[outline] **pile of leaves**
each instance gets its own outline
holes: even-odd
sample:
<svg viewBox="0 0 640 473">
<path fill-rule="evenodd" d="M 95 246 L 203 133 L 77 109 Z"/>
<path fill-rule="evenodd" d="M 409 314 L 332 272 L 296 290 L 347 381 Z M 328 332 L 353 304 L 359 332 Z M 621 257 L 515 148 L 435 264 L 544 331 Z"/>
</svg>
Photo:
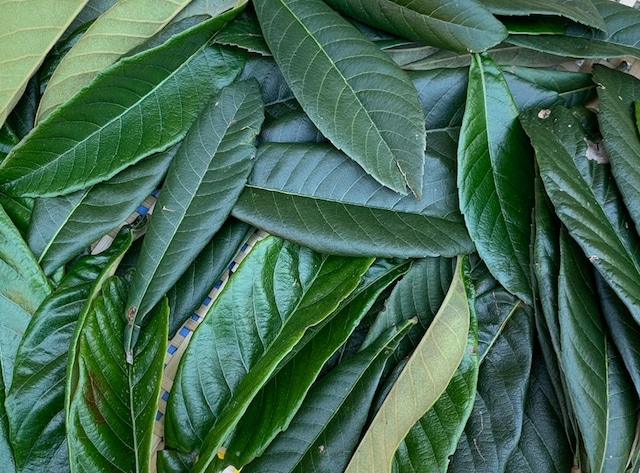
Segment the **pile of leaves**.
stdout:
<svg viewBox="0 0 640 473">
<path fill-rule="evenodd" d="M 637 441 L 640 382 L 640 81 L 627 72 L 633 61 L 613 58 L 640 57 L 640 11 L 606 0 L 468 0 L 448 1 L 358 0 L 150 1 L 25 0 L 3 4 L 0 33 L 0 450 L 3 471 L 260 472 L 569 472 L 637 472 L 640 464 Z M 557 66 L 578 61 L 606 62 L 576 73 Z"/>
</svg>

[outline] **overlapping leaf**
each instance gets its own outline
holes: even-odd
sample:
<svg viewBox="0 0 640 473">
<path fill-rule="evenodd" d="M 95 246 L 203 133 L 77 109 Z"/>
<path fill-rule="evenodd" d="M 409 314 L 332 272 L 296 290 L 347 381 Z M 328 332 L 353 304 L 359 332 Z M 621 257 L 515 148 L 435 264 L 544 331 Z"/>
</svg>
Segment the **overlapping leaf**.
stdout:
<svg viewBox="0 0 640 473">
<path fill-rule="evenodd" d="M 134 358 L 136 363 L 132 366 L 126 362 L 122 352 L 123 336 L 125 323 L 120 315 L 124 311 L 126 296 L 126 282 L 115 277 L 106 282 L 101 295 L 94 302 L 85 320 L 76 346 L 77 382 L 68 406 L 66 427 L 70 458 L 71 471 L 114 471 L 149 472 L 152 436 L 157 407 L 164 356 L 166 350 L 168 309 L 166 302 L 158 306 L 156 315 L 141 335 Z"/>
<path fill-rule="evenodd" d="M 149 157 L 124 170 L 109 180 L 98 184 L 88 189 L 63 196 L 37 199 L 32 213 L 27 239 L 28 243 L 46 274 L 50 274 L 95 241 L 115 228 L 129 216 L 160 183 L 176 151 L 175 147 Z"/>
<path fill-rule="evenodd" d="M 558 15 L 597 29 L 606 30 L 606 25 L 599 12 L 596 8 L 591 0 L 483 0 L 483 4 L 492 14 L 511 16 L 550 15 Z"/>
<path fill-rule="evenodd" d="M 79 314 L 99 292 L 106 278 L 110 276 L 132 241 L 132 233 L 125 229 L 109 249 L 99 255 L 84 258 L 75 265 L 60 283 L 54 292 L 47 297 L 36 312 L 26 331 L 17 353 L 12 385 L 6 400 L 7 413 L 11 427 L 11 440 L 16 456 L 16 462 L 21 472 L 57 471 L 67 470 L 69 462 L 65 435 L 64 408 L 65 373 L 67 365 L 67 353 Z"/>
<path fill-rule="evenodd" d="M 265 38 L 288 84 L 309 117 L 328 139 L 382 184 L 399 193 L 407 194 L 407 186 L 417 198 L 421 197 L 424 168 L 423 152 L 425 145 L 424 117 L 419 107 L 415 89 L 406 75 L 383 53 L 354 27 L 320 0 L 261 0 L 253 3 Z"/>
<path fill-rule="evenodd" d="M 629 309 L 636 320 L 640 322 L 640 262 L 637 257 L 639 243 L 625 223 L 624 213 L 620 211 L 620 201 L 607 167 L 587 158 L 587 144 L 580 123 L 569 110 L 562 107 L 555 107 L 549 110 L 531 110 L 521 115 L 521 121 L 536 152 L 536 159 L 545 188 L 555 208 L 556 213 L 565 225 L 574 239 L 578 242 L 589 259 L 611 286 Z"/>
<path fill-rule="evenodd" d="M 505 81 L 495 63 L 489 57 L 475 55 L 470 70 L 466 107 L 458 147 L 458 186 L 461 210 L 465 218 L 466 225 L 479 253 L 493 274 L 505 288 L 526 302 L 532 302 L 529 251 L 531 216 L 533 205 L 533 163 L 527 150 L 526 138 L 517 120 L 518 112 Z"/>
<path fill-rule="evenodd" d="M 347 468 L 345 473 L 368 472 L 385 472 L 389 470 L 393 456 L 398 446 L 412 427 L 433 405 L 448 385 L 462 360 L 466 348 L 470 323 L 470 310 L 465 285 L 462 260 L 460 257 L 454 278 L 442 306 L 390 391 L 364 435 Z M 417 384 L 418 380 L 428 380 L 418 388 Z"/>
<path fill-rule="evenodd" d="M 477 384 L 479 363 L 477 351 L 477 322 L 474 307 L 475 302 L 472 288 L 468 284 L 467 293 L 469 300 L 471 320 L 466 349 L 461 362 L 446 389 L 427 413 L 413 426 L 396 451 L 392 466 L 392 471 L 407 472 L 415 471 L 446 472 L 452 455 L 456 448 L 474 404 Z"/>
<path fill-rule="evenodd" d="M 169 331 L 170 337 L 194 311 L 199 308 L 202 302 L 211 290 L 213 285 L 223 273 L 249 235 L 255 229 L 230 217 L 216 234 L 207 244 L 203 250 L 193 259 L 189 267 L 175 284 L 167 293 L 170 312 Z"/>
<path fill-rule="evenodd" d="M 279 363 L 300 340 L 307 328 L 321 322 L 357 285 L 361 276 L 371 263 L 371 259 L 324 256 L 274 237 L 269 237 L 257 243 L 211 307 L 206 319 L 200 325 L 193 336 L 176 375 L 166 414 L 165 437 L 167 445 L 185 453 L 200 449 L 200 456 L 195 471 L 203 471 L 214 459 L 218 450 L 261 387 L 265 384 Z"/>
<path fill-rule="evenodd" d="M 11 379 L 16 351 L 32 314 L 36 311 L 40 304 L 51 291 L 51 285 L 40 269 L 34 257 L 18 231 L 2 208 L 0 208 L 0 365 L 4 387 L 7 391 L 11 384 Z"/>
<path fill-rule="evenodd" d="M 432 138 L 425 160 L 424 196 L 420 202 L 411 196 L 401 196 L 380 185 L 341 153 L 328 145 L 264 144 L 258 148 L 258 157 L 247 187 L 241 195 L 233 211 L 233 216 L 273 233 L 323 252 L 351 255 L 373 255 L 391 257 L 451 256 L 472 251 L 472 246 L 457 207 L 453 161 L 455 154 L 455 139 L 445 131 Z"/>
<path fill-rule="evenodd" d="M 605 25 L 603 30 L 595 30 L 577 25 L 573 25 L 566 28 L 564 35 L 510 35 L 507 41 L 511 44 L 543 52 L 549 52 L 554 54 L 578 58 L 598 58 L 605 57 L 609 58 L 629 56 L 639 57 L 640 49 L 637 38 L 640 31 L 640 11 L 618 2 L 607 0 L 591 0 L 603 19 Z"/>
<path fill-rule="evenodd" d="M 132 308 L 139 324 L 142 319 L 175 283 L 227 218 L 251 171 L 255 150 L 254 142 L 264 116 L 260 91 L 256 81 L 242 81 L 224 88 L 201 114 L 197 122 L 189 132 L 171 165 L 145 238 L 127 302 L 127 313 Z"/>
<path fill-rule="evenodd" d="M 56 108 L 69 99 L 82 88 L 90 83 L 98 72 L 114 63 L 126 52 L 140 44 L 163 28 L 190 0 L 121 0 L 95 20 L 74 46 L 64 57 L 53 74 L 41 99 L 38 112 L 37 121 L 44 119 Z"/>
<path fill-rule="evenodd" d="M 367 313 L 383 290 L 407 270 L 407 262 L 402 260 L 392 263 L 382 263 L 375 266 L 373 277 L 364 276 L 362 282 L 331 317 L 309 331 L 303 340 L 291 352 L 292 357 L 269 381 L 252 402 L 236 428 L 231 439 L 227 445 L 227 454 L 224 460 L 226 464 L 233 464 L 237 469 L 261 454 L 277 434 L 286 430 L 293 417 L 296 413 L 329 357 L 343 345 Z M 304 347 L 299 346 L 305 341 Z"/>
<path fill-rule="evenodd" d="M 584 445 L 590 472 L 624 471 L 636 430 L 636 421 L 633 411 L 637 399 L 631 383 L 618 356 L 612 348 L 605 334 L 604 322 L 601 315 L 594 283 L 587 260 L 565 231 L 561 235 L 561 263 L 558 284 L 558 300 L 562 366 L 568 392 Z"/>
<path fill-rule="evenodd" d="M 59 38 L 75 16 L 87 2 L 87 0 L 61 0 L 59 2 L 42 5 L 38 0 L 27 0 L 18 2 L 6 0 L 0 3 L 3 13 L 0 22 L 0 30 L 2 34 L 0 41 L 0 128 L 4 123 L 7 116 L 21 97 L 29 79 L 35 72 L 50 49 Z"/>
<path fill-rule="evenodd" d="M 377 0 L 373 1 L 355 0 L 328 0 L 328 4 L 342 12 L 364 22 L 397 35 L 442 48 L 460 52 L 472 51 L 479 52 L 494 46 L 506 38 L 507 32 L 503 25 L 479 2 L 472 0 L 464 0 L 454 4 L 433 0 L 414 2 L 407 0 Z M 461 15 L 462 10 L 465 14 Z"/>
<path fill-rule="evenodd" d="M 70 193 L 110 178 L 126 167 L 155 152 L 164 150 L 182 138 L 197 116 L 203 105 L 218 89 L 234 80 L 243 66 L 243 58 L 220 47 L 207 46 L 208 40 L 224 22 L 221 16 L 174 37 L 164 45 L 119 62 L 96 77 L 92 83 L 39 125 L 20 145 L 16 146 L 0 166 L 0 183 L 7 192 L 20 195 L 49 196 Z"/>
<path fill-rule="evenodd" d="M 525 398 L 530 373 L 533 350 L 533 328 L 531 312 L 529 308 L 499 285 L 486 270 L 481 267 L 474 270 L 474 282 L 477 288 L 476 308 L 478 320 L 478 327 L 480 366 L 476 396 L 471 414 L 448 470 L 453 473 L 470 472 L 507 473 L 506 465 L 510 456 L 517 447 L 522 428 Z"/>
<path fill-rule="evenodd" d="M 593 80 L 600 84 L 598 88 L 599 108 L 598 120 L 604 140 L 601 144 L 605 146 L 611 166 L 611 171 L 616 180 L 628 210 L 635 224 L 636 230 L 640 230 L 640 140 L 636 123 L 634 109 L 634 102 L 640 100 L 640 81 L 633 76 L 601 66 L 595 66 L 593 73 Z"/>
</svg>

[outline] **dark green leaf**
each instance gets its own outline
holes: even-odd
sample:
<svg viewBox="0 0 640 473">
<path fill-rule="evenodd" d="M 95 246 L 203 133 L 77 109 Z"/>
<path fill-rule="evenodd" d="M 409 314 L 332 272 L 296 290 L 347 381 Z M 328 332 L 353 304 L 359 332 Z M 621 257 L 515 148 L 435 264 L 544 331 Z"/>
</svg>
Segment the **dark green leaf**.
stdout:
<svg viewBox="0 0 640 473">
<path fill-rule="evenodd" d="M 433 137 L 426 155 L 424 191 L 423 199 L 419 202 L 412 196 L 401 196 L 380 185 L 334 148 L 325 145 L 263 144 L 258 148 L 258 157 L 248 184 L 233 211 L 234 216 L 265 230 L 323 252 L 350 255 L 370 255 L 405 258 L 443 255 L 448 256 L 470 252 L 472 246 L 458 211 L 454 176 L 455 140 L 445 131 Z"/>
<path fill-rule="evenodd" d="M 590 74 L 577 72 L 527 67 L 517 66 L 505 68 L 510 73 L 539 87 L 546 90 L 557 92 L 568 107 L 585 102 L 589 99 L 594 97 L 596 90 Z"/>
<path fill-rule="evenodd" d="M 299 341 L 308 327 L 320 323 L 354 289 L 373 260 L 324 256 L 274 237 L 269 237 L 257 243 L 212 305 L 207 316 L 195 332 L 185 353 L 175 378 L 166 413 L 165 438 L 168 446 L 186 452 L 202 448 L 196 471 L 202 471 L 214 458 L 219 448 L 248 406 L 251 400 L 267 381 L 279 363 Z"/>
<path fill-rule="evenodd" d="M 166 302 L 158 306 L 156 315 L 141 334 L 134 357 L 135 365 L 127 364 L 121 350 L 125 323 L 120 315 L 124 312 L 126 296 L 126 284 L 121 279 L 111 278 L 104 287 L 102 295 L 95 300 L 82 327 L 77 344 L 78 384 L 70 399 L 66 424 L 70 455 L 71 471 L 112 471 L 149 472 L 152 434 L 156 413 L 167 337 L 168 309 Z"/>
<path fill-rule="evenodd" d="M 599 274 L 596 274 L 596 281 L 598 297 L 611 339 L 621 356 L 621 361 L 624 363 L 637 391 L 640 396 L 640 348 L 635 341 L 640 340 L 640 328 L 631 315 L 628 309 L 616 295 L 614 291 L 610 288 Z"/>
<path fill-rule="evenodd" d="M 560 238 L 561 262 L 558 284 L 558 307 L 561 349 L 561 362 L 569 396 L 585 448 L 589 471 L 596 473 L 616 471 L 624 471 L 636 430 L 635 407 L 637 398 L 619 357 L 611 347 L 606 335 L 591 270 L 581 251 L 564 230 Z"/>
<path fill-rule="evenodd" d="M 344 471 L 364 426 L 386 361 L 393 351 L 395 344 L 405 332 L 409 324 L 405 322 L 400 328 L 388 331 L 374 343 L 351 358 L 340 364 L 313 387 L 288 429 L 276 438 L 261 457 L 242 469 L 247 473 L 261 473 L 265 472 L 282 473 L 331 472 Z"/>
<path fill-rule="evenodd" d="M 98 255 L 83 258 L 67 273 L 54 292 L 45 299 L 32 318 L 17 352 L 12 385 L 6 400 L 7 413 L 11 427 L 11 439 L 16 455 L 16 462 L 21 472 L 67 471 L 69 462 L 65 435 L 64 412 L 65 373 L 67 365 L 67 353 L 79 314 L 99 292 L 105 279 L 113 273 L 132 240 L 132 233 L 125 229 L 122 234 L 109 249 Z"/>
<path fill-rule="evenodd" d="M 215 36 L 214 43 L 239 47 L 253 53 L 257 53 L 264 56 L 270 56 L 271 53 L 262 35 L 259 24 L 254 15 L 247 14 L 237 18 Z"/>
<path fill-rule="evenodd" d="M 412 472 L 417 471 L 446 472 L 451 456 L 454 452 L 472 409 L 475 399 L 479 362 L 477 352 L 477 322 L 474 307 L 473 287 L 468 283 L 466 289 L 470 307 L 470 327 L 466 349 L 460 364 L 448 386 L 433 406 L 411 429 L 395 453 L 392 467 L 394 472 Z"/>
<path fill-rule="evenodd" d="M 414 262 L 411 267 L 403 277 L 395 286 L 385 302 L 383 311 L 376 318 L 369 330 L 363 344 L 363 348 L 375 341 L 384 331 L 404 321 L 415 318 L 417 322 L 399 344 L 393 354 L 397 362 L 409 355 L 418 344 L 441 306 L 444 300 L 454 275 L 456 260 L 441 258 L 425 258 Z"/>
<path fill-rule="evenodd" d="M 620 201 L 607 166 L 587 158 L 588 145 L 579 121 L 570 111 L 562 107 L 555 107 L 549 110 L 531 110 L 521 115 L 521 120 L 536 152 L 536 158 L 545 187 L 558 216 L 567 227 L 572 237 L 578 242 L 589 259 L 628 307 L 636 320 L 640 322 L 640 262 L 637 257 L 639 245 L 637 238 L 625 223 L 625 214 L 619 210 Z"/>
<path fill-rule="evenodd" d="M 633 76 L 601 66 L 595 66 L 593 73 L 593 78 L 599 85 L 598 89 L 599 107 L 598 119 L 605 146 L 611 166 L 611 171 L 617 183 L 627 208 L 635 224 L 636 231 L 640 230 L 640 140 L 634 112 L 634 102 L 640 100 L 640 81 Z"/>
<path fill-rule="evenodd" d="M 640 53 L 637 39 L 640 32 L 640 11 L 617 2 L 606 0 L 589 0 L 597 9 L 604 21 L 604 28 L 600 30 L 595 30 L 577 25 L 568 25 L 564 35 L 542 35 L 538 36 L 516 35 L 510 35 L 507 41 L 511 44 L 543 52 L 578 58 L 608 58 L 630 56 L 638 57 Z"/>
<path fill-rule="evenodd" d="M 462 52 L 472 51 L 479 52 L 494 46 L 507 37 L 507 32 L 503 25 L 479 2 L 472 0 L 463 0 L 452 4 L 435 0 L 416 2 L 408 0 L 376 0 L 372 1 L 358 0 L 327 0 L 328 4 L 342 12 L 368 24 L 407 38 L 441 48 Z M 462 16 L 461 11 L 466 12 Z"/>
<path fill-rule="evenodd" d="M 561 56 L 552 54 L 548 52 L 540 52 L 529 49 L 502 43 L 486 52 L 495 60 L 493 61 L 502 66 L 515 66 L 548 67 L 557 65 L 567 61 Z M 400 64 L 405 70 L 429 70 L 443 68 L 456 68 L 470 65 L 473 53 L 456 53 L 444 50 L 435 50 L 425 47 L 424 58 L 407 64 Z M 397 56 L 393 49 L 384 50 L 393 58 Z"/>
<path fill-rule="evenodd" d="M 4 404 L 5 398 L 5 387 L 0 376 L 0 457 L 2 460 L 4 470 L 8 473 L 12 473 L 16 472 L 16 468 L 12 446 L 10 442 L 9 435 L 10 433 L 9 426 Z"/>
<path fill-rule="evenodd" d="M 449 469 L 451 473 L 467 472 L 510 473 L 505 467 L 509 457 L 517 446 L 522 427 L 525 397 L 530 373 L 533 348 L 533 322 L 531 310 L 497 283 L 482 264 L 474 269 L 473 276 L 476 289 L 476 308 L 478 320 L 480 368 L 478 380 L 477 394 L 472 412 Z"/>
<path fill-rule="evenodd" d="M 386 269 L 372 279 L 367 279 L 367 285 L 360 284 L 348 297 L 328 322 L 324 321 L 309 330 L 302 341 L 292 350 L 293 356 L 269 381 L 252 402 L 236 428 L 227 448 L 227 455 L 224 460 L 238 468 L 260 455 L 278 433 L 284 431 L 299 408 L 312 384 L 331 355 L 343 345 L 370 309 L 382 291 L 406 270 L 406 261 L 382 267 Z M 306 341 L 304 347 L 299 346 Z"/>
<path fill-rule="evenodd" d="M 109 180 L 95 185 L 88 189 L 79 191 L 63 196 L 36 199 L 27 236 L 27 241 L 46 274 L 51 274 L 57 269 L 101 237 L 114 229 L 136 210 L 148 195 L 155 190 L 162 179 L 176 151 L 176 146 L 168 150 L 149 157 L 127 168 Z"/>
<path fill-rule="evenodd" d="M 34 199 L 30 198 L 16 197 L 10 197 L 0 191 L 0 205 L 4 210 L 19 231 L 23 235 L 27 234 L 32 211 L 34 204 Z"/>
<path fill-rule="evenodd" d="M 534 357 L 526 398 L 522 431 L 518 447 L 512 454 L 507 464 L 506 471 L 524 473 L 538 473 L 543 471 L 547 473 L 566 473 L 570 471 L 573 464 L 573 454 L 565 433 L 561 409 L 555 396 L 550 376 L 541 360 Z"/>
<path fill-rule="evenodd" d="M 213 282 L 217 281 L 225 270 L 253 229 L 249 226 L 230 217 L 195 259 L 191 263 L 189 267 L 167 294 L 170 310 L 169 333 L 172 338 L 174 333 L 193 312 L 199 308 L 202 302 L 212 289 Z"/>
<path fill-rule="evenodd" d="M 19 145 L 15 147 L 0 167 L 0 183 L 12 194 L 35 196 L 50 196 L 73 192 L 109 178 L 128 166 L 155 152 L 164 150 L 182 138 L 207 100 L 216 90 L 232 81 L 242 69 L 243 60 L 239 55 L 217 47 L 206 46 L 208 41 L 222 20 L 217 18 L 174 37 L 162 46 L 121 61 L 104 71 L 86 88 L 45 120 Z"/>
<path fill-rule="evenodd" d="M 552 15 L 558 15 L 597 29 L 606 30 L 606 25 L 599 12 L 595 7 L 591 0 L 482 0 L 482 4 L 493 14 L 509 16 Z"/>
<path fill-rule="evenodd" d="M 320 0 L 261 0 L 254 3 L 265 38 L 288 84 L 310 118 L 327 138 L 382 184 L 399 193 L 406 194 L 407 187 L 420 199 L 424 169 L 423 152 L 425 145 L 424 117 L 418 103 L 416 92 L 409 79 L 391 60 L 355 28 Z"/>
<path fill-rule="evenodd" d="M 443 303 L 424 336 L 409 359 L 366 431 L 346 470 L 346 473 L 369 473 L 389 471 L 393 457 L 399 445 L 413 426 L 434 404 L 449 384 L 462 360 L 466 350 L 471 317 L 462 258 L 459 257 L 454 277 Z M 426 384 L 419 380 L 430 380 Z"/>
<path fill-rule="evenodd" d="M 533 203 L 533 164 L 527 151 L 526 138 L 517 120 L 518 111 L 506 83 L 494 61 L 488 57 L 475 55 L 471 66 L 466 107 L 458 145 L 458 185 L 461 211 L 465 217 L 466 225 L 480 255 L 485 261 L 491 272 L 505 288 L 527 303 L 532 301 L 529 251 L 531 218 Z"/>
<path fill-rule="evenodd" d="M 251 171 L 255 150 L 254 142 L 264 117 L 261 95 L 256 81 L 248 80 L 225 87 L 202 113 L 197 122 L 189 131 L 175 158 L 170 165 L 164 185 L 148 230 L 131 284 L 126 313 L 135 313 L 135 324 L 140 324 L 145 316 L 175 283 L 226 220 Z M 132 347 L 128 339 L 126 349 Z M 135 333 L 127 333 L 133 335 L 135 344 Z"/>
<path fill-rule="evenodd" d="M 431 136 L 445 130 L 457 137 L 462 120 L 466 96 L 468 77 L 468 68 L 447 68 L 410 72 L 409 75 L 418 92 L 420 103 L 426 118 L 425 123 L 427 131 L 427 149 L 431 148 Z M 429 173 L 425 173 L 427 180 Z"/>
<path fill-rule="evenodd" d="M 266 123 L 261 130 L 259 138 L 261 142 L 297 143 L 312 142 L 318 143 L 326 141 L 325 137 L 322 135 L 307 115 L 300 109 L 295 109 L 287 113 Z"/>
</svg>

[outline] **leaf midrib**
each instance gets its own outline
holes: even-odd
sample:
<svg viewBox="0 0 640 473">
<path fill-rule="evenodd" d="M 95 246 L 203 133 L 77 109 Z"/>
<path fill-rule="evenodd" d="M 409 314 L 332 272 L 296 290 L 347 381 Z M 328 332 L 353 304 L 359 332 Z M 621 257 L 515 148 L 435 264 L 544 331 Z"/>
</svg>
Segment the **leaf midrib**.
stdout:
<svg viewBox="0 0 640 473">
<path fill-rule="evenodd" d="M 411 186 L 407 179 L 406 173 L 400 165 L 398 160 L 393 152 L 389 147 L 387 142 L 383 138 L 377 125 L 372 119 L 368 109 L 365 107 L 360 98 L 342 72 L 337 66 L 330 56 L 326 52 L 325 48 L 319 43 L 315 37 L 299 17 L 295 15 L 284 0 L 279 0 L 283 6 L 305 31 L 307 35 L 316 45 L 318 49 L 338 73 L 346 87 L 356 99 L 357 103 L 371 125 L 370 129 L 374 130 L 379 143 L 383 143 L 385 149 L 391 157 L 396 167 L 400 172 L 403 178 L 405 186 L 409 187 L 413 193 L 417 195 L 415 190 Z"/>
<path fill-rule="evenodd" d="M 43 174 L 48 169 L 52 167 L 58 167 L 59 161 L 74 153 L 79 146 L 89 141 L 112 126 L 113 123 L 118 121 L 127 115 L 135 108 L 139 108 L 143 102 L 147 100 L 151 95 L 156 95 L 157 90 L 161 88 L 171 79 L 186 68 L 191 61 L 202 51 L 207 47 L 208 43 L 205 43 L 193 53 L 189 55 L 186 59 L 179 67 L 174 70 L 148 92 L 142 96 L 134 103 L 126 108 L 124 112 L 115 116 L 85 137 L 81 141 L 77 141 L 74 146 L 60 154 L 54 159 L 47 162 L 31 172 L 16 179 L 10 182 L 12 187 L 17 183 L 27 179 L 31 179 L 33 174 Z M 132 57 L 123 59 L 121 63 L 117 63 L 112 67 L 107 69 L 97 76 L 96 79 L 103 77 L 105 73 L 114 69 L 124 67 L 124 65 L 135 61 L 138 57 L 132 56 Z M 51 113 L 42 123 L 46 123 L 57 116 L 60 112 L 60 108 Z M 171 142 L 167 144 L 167 148 L 175 142 L 175 138 Z M 74 187 L 72 190 L 79 190 Z M 4 162 L 9 162 L 6 158 Z"/>
</svg>

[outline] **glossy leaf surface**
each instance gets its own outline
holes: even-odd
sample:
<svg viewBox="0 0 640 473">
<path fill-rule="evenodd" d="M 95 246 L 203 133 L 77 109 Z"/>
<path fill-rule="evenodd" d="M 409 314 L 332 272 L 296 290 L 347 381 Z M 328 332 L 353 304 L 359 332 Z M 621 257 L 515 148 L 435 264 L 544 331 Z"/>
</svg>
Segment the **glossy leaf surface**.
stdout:
<svg viewBox="0 0 640 473">
<path fill-rule="evenodd" d="M 219 88 L 231 82 L 242 68 L 243 58 L 222 48 L 207 46 L 207 42 L 222 23 L 222 19 L 214 19 L 175 37 L 164 45 L 124 60 L 104 71 L 85 89 L 39 125 L 21 144 L 15 147 L 0 167 L 0 183 L 7 192 L 20 195 L 47 196 L 69 193 L 108 179 L 126 167 L 155 152 L 164 150 L 182 138 L 207 100 Z"/>
<path fill-rule="evenodd" d="M 388 257 L 418 257 L 442 255 L 449 256 L 470 252 L 472 246 L 457 208 L 453 162 L 455 154 L 455 141 L 446 131 L 432 138 L 425 160 L 424 196 L 420 202 L 412 196 L 400 196 L 379 184 L 334 148 L 325 145 L 263 144 L 258 149 L 258 157 L 247 187 L 241 195 L 232 214 L 238 218 L 273 233 L 323 252 L 351 255 L 372 255 Z"/>
<path fill-rule="evenodd" d="M 186 453 L 202 447 L 196 471 L 202 471 L 215 457 L 218 449 L 260 388 L 266 383 L 276 366 L 298 342 L 308 328 L 324 319 L 357 285 L 361 276 L 371 263 L 371 259 L 358 258 L 351 259 L 321 255 L 274 237 L 269 237 L 257 243 L 211 307 L 207 317 L 194 333 L 177 373 L 167 409 L 165 432 L 167 445 Z M 210 373 L 204 377 L 199 374 Z"/>
<path fill-rule="evenodd" d="M 531 213 L 533 206 L 533 163 L 526 148 L 526 138 L 517 120 L 518 112 L 507 85 L 496 64 L 489 57 L 475 55 L 470 70 L 466 106 L 458 146 L 458 184 L 461 211 L 465 217 L 466 225 L 479 253 L 493 274 L 505 288 L 526 302 L 532 301 L 529 252 Z"/>
<path fill-rule="evenodd" d="M 383 53 L 352 26 L 320 0 L 261 0 L 253 3 L 265 38 L 289 86 L 309 117 L 328 139 L 382 184 L 399 193 L 407 194 L 407 186 L 417 198 L 421 197 L 423 186 L 424 161 L 422 155 L 425 145 L 424 117 L 418 103 L 416 92 L 407 76 Z"/>
<path fill-rule="evenodd" d="M 80 313 L 100 289 L 104 279 L 113 273 L 118 263 L 131 244 L 132 236 L 130 231 L 125 230 L 109 249 L 98 255 L 82 258 L 67 274 L 53 293 L 46 298 L 36 312 L 26 331 L 17 353 L 12 385 L 6 400 L 7 413 L 11 427 L 11 441 L 16 453 L 16 463 L 22 472 L 56 471 L 67 470 L 69 462 L 65 433 L 64 414 L 64 395 L 68 348 Z"/>
<path fill-rule="evenodd" d="M 156 315 L 141 335 L 134 358 L 134 366 L 127 364 L 122 352 L 124 322 L 120 315 L 124 310 L 126 295 L 126 284 L 118 278 L 112 278 L 106 284 L 101 295 L 94 302 L 85 322 L 77 343 L 78 383 L 68 408 L 67 437 L 69 445 L 71 471 L 105 471 L 122 470 L 136 472 L 149 471 L 153 425 L 155 418 L 163 365 L 163 356 L 166 350 L 168 309 L 166 303 L 159 305 Z"/>
<path fill-rule="evenodd" d="M 63 196 L 36 199 L 26 240 L 46 274 L 50 274 L 101 237 L 114 229 L 135 211 L 145 198 L 155 190 L 161 181 L 176 151 L 175 146 L 166 151 L 151 156 L 127 168 L 109 180 L 95 185 L 86 190 L 82 190 Z"/>
<path fill-rule="evenodd" d="M 589 259 L 628 307 L 636 320 L 640 320 L 640 262 L 637 257 L 638 251 L 638 241 L 624 224 L 624 215 L 615 210 L 618 201 L 617 192 L 605 166 L 587 158 L 587 143 L 579 121 L 564 107 L 553 107 L 548 113 L 533 109 L 523 114 L 521 120 L 536 152 L 536 159 L 545 188 L 555 208 L 555 212 L 568 229 L 572 237 L 578 242 Z"/>
<path fill-rule="evenodd" d="M 97 19 L 74 45 L 72 49 L 66 54 L 49 81 L 39 106 L 37 121 L 41 121 L 56 108 L 69 99 L 82 88 L 90 83 L 98 72 L 114 63 L 125 53 L 141 43 L 164 27 L 190 0 L 124 0 L 118 2 Z"/>
<path fill-rule="evenodd" d="M 470 312 L 466 291 L 461 259 L 459 259 L 455 276 L 442 306 L 383 403 L 363 437 L 347 468 L 345 473 L 388 471 L 394 454 L 398 446 L 412 427 L 433 405 L 445 389 L 454 375 L 463 357 L 466 348 L 470 323 Z M 427 381 L 417 390 L 419 380 Z"/>
<path fill-rule="evenodd" d="M 16 1 L 5 0 L 0 5 L 3 10 L 3 14 L 0 23 L 0 29 L 3 33 L 0 42 L 0 128 L 4 123 L 7 116 L 16 104 L 24 91 L 29 79 L 39 66 L 50 49 L 59 38 L 75 16 L 87 2 L 87 0 L 62 0 L 53 4 L 42 4 L 36 0 Z"/>
<path fill-rule="evenodd" d="M 356 447 L 358 437 L 364 426 L 379 381 L 382 375 L 385 361 L 409 324 L 405 323 L 399 330 L 388 331 L 368 347 L 339 365 L 313 387 L 301 408 L 286 431 L 279 435 L 260 458 L 246 466 L 243 471 L 254 473 L 268 471 L 276 473 L 301 473 L 311 471 L 343 471 L 349 459 L 351 453 Z"/>
<path fill-rule="evenodd" d="M 376 0 L 371 2 L 360 0 L 329 0 L 328 4 L 342 12 L 368 24 L 410 39 L 441 48 L 461 52 L 471 51 L 479 52 L 494 46 L 506 38 L 506 29 L 481 3 L 473 0 L 465 0 L 454 4 L 450 4 L 432 0 L 417 2 L 406 0 Z M 462 10 L 466 15 L 459 15 Z"/>
<path fill-rule="evenodd" d="M 224 88 L 203 111 L 194 127 L 190 130 L 171 164 L 144 242 L 127 301 L 127 313 L 132 307 L 139 324 L 142 319 L 175 283 L 227 218 L 251 171 L 255 150 L 254 142 L 264 116 L 261 95 L 256 81 L 243 81 Z"/>
</svg>

